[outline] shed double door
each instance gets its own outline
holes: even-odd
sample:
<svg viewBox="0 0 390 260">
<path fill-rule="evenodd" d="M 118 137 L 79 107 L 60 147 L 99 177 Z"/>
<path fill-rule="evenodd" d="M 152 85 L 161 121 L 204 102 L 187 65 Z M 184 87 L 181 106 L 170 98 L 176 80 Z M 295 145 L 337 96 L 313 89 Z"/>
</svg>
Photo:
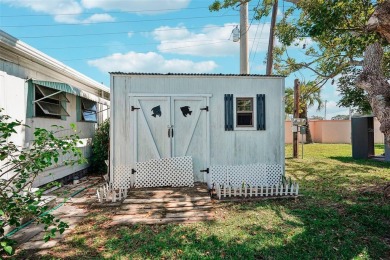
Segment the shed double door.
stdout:
<svg viewBox="0 0 390 260">
<path fill-rule="evenodd" d="M 200 170 L 207 168 L 207 137 L 208 133 L 207 118 L 207 114 L 208 110 L 206 97 L 184 97 L 180 96 L 142 97 L 131 97 L 131 108 L 135 114 L 132 121 L 133 128 L 134 158 L 134 162 L 143 162 L 155 159 L 174 157 L 191 156 L 193 161 L 194 177 L 195 181 L 204 181 L 203 174 Z"/>
</svg>

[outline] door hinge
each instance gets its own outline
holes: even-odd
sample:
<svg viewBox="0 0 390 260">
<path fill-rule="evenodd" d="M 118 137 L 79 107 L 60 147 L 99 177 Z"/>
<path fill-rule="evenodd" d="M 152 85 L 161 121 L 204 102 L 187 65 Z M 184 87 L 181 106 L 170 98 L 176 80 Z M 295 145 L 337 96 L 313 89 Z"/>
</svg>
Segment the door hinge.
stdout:
<svg viewBox="0 0 390 260">
<path fill-rule="evenodd" d="M 209 168 L 204 169 L 206 170 L 200 170 L 200 172 L 204 172 L 209 173 Z"/>
<path fill-rule="evenodd" d="M 131 111 L 132 111 L 136 110 L 141 109 L 133 106 L 132 106 L 131 107 Z"/>
<path fill-rule="evenodd" d="M 137 171 L 134 169 L 132 169 L 131 172 L 131 174 L 135 174 Z"/>
<path fill-rule="evenodd" d="M 209 111 L 209 107 L 207 106 L 205 107 L 200 109 L 200 110 L 204 110 L 208 112 Z"/>
</svg>

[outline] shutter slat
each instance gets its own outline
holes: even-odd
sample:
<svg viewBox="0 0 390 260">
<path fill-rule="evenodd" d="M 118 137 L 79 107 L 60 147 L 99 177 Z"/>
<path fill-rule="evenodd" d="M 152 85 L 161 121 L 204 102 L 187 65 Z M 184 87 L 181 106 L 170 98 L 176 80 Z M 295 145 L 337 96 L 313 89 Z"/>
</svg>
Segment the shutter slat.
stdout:
<svg viewBox="0 0 390 260">
<path fill-rule="evenodd" d="M 257 130 L 266 130 L 266 122 L 265 105 L 265 94 L 257 94 Z"/>
<path fill-rule="evenodd" d="M 225 131 L 232 131 L 233 129 L 233 95 L 231 94 L 225 94 L 224 98 L 225 108 Z"/>
</svg>

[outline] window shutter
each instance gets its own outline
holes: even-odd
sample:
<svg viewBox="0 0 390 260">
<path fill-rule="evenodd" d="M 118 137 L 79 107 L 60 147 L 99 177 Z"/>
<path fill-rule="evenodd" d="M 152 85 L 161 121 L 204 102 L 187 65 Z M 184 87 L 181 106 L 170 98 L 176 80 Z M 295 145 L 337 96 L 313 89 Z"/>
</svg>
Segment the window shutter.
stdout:
<svg viewBox="0 0 390 260">
<path fill-rule="evenodd" d="M 265 94 L 257 94 L 257 130 L 266 130 L 266 122 L 265 105 Z"/>
<path fill-rule="evenodd" d="M 35 91 L 34 86 L 31 80 L 28 80 L 27 83 L 27 106 L 26 117 L 28 118 L 32 118 L 34 115 L 34 101 Z"/>
<path fill-rule="evenodd" d="M 225 94 L 225 131 L 233 131 L 233 122 L 234 118 L 233 111 L 233 94 Z"/>
</svg>

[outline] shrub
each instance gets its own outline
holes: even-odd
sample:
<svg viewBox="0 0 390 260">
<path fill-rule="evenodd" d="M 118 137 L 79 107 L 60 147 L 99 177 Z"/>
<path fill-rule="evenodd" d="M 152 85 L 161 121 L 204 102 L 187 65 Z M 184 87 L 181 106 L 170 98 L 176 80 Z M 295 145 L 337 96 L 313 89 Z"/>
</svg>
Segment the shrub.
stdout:
<svg viewBox="0 0 390 260">
<path fill-rule="evenodd" d="M 106 119 L 103 123 L 99 124 L 98 129 L 96 130 L 92 145 L 92 155 L 90 159 L 91 165 L 91 170 L 96 173 L 106 173 L 107 171 L 107 167 L 104 160 L 108 160 L 109 142 L 109 135 L 110 123 L 109 119 Z"/>
<path fill-rule="evenodd" d="M 17 133 L 16 128 L 24 126 L 21 121 L 13 120 L 8 116 L 2 114 L 0 108 L 0 213 L 0 256 L 4 253 L 12 254 L 15 242 L 10 239 L 5 232 L 7 226 L 17 228 L 21 226 L 26 218 L 30 218 L 36 223 L 44 223 L 46 234 L 43 239 L 47 241 L 58 233 L 61 233 L 69 226 L 45 211 L 49 209 L 41 203 L 42 190 L 32 192 L 31 187 L 38 174 L 50 166 L 59 162 L 60 155 L 68 157 L 60 164 L 69 165 L 73 165 L 77 163 L 86 163 L 81 151 L 77 146 L 80 138 L 75 134 L 66 136 L 56 137 L 65 130 L 61 127 L 53 126 L 55 130 L 49 130 L 38 128 L 34 131 L 34 138 L 30 147 L 26 148 L 19 147 L 8 139 Z M 73 124 L 71 129 L 76 130 Z"/>
</svg>

